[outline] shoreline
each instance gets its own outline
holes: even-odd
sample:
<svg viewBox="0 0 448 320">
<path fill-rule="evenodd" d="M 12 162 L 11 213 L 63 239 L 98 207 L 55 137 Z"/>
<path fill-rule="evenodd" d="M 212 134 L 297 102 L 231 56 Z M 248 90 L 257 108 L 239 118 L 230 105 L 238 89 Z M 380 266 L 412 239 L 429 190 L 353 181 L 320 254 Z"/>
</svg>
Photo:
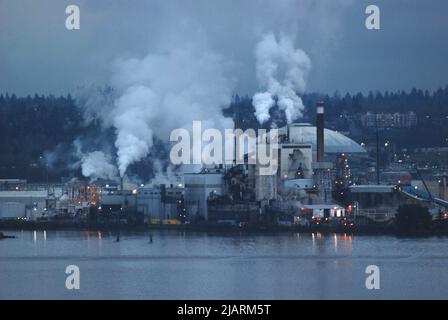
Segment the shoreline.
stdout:
<svg viewBox="0 0 448 320">
<path fill-rule="evenodd" d="M 428 230 L 417 232 L 400 232 L 393 227 L 389 226 L 363 226 L 353 227 L 331 226 L 311 226 L 307 227 L 301 226 L 247 226 L 243 227 L 211 224 L 167 225 L 106 225 L 62 223 L 48 222 L 0 222 L 0 231 L 82 231 L 130 232 L 172 231 L 191 232 L 242 234 L 240 233 L 258 234 L 310 233 L 357 235 L 384 236 L 403 236 L 420 237 L 443 236 L 448 236 L 448 228 L 435 228 Z"/>
</svg>

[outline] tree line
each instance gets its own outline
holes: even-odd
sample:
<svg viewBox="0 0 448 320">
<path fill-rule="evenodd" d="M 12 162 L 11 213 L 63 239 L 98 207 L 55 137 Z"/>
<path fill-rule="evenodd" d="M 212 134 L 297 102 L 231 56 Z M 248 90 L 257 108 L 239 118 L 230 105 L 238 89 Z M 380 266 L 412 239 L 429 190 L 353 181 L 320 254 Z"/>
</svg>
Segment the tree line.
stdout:
<svg viewBox="0 0 448 320">
<path fill-rule="evenodd" d="M 73 170 L 69 164 L 74 142 L 78 137 L 97 137 L 96 143 L 101 143 L 101 139 L 109 139 L 108 144 L 113 140 L 113 132 L 103 133 L 98 123 L 85 123 L 82 112 L 71 95 L 57 97 L 52 95 L 45 96 L 36 94 L 34 96 L 18 97 L 14 94 L 5 93 L 0 95 L 0 178 L 23 178 L 42 181 L 46 179 L 57 180 L 64 176 L 79 175 L 79 171 Z M 353 138 L 367 141 L 374 138 L 373 131 L 362 127 L 358 115 L 367 112 L 401 112 L 414 111 L 418 116 L 418 127 L 411 129 L 391 129 L 383 134 L 389 138 L 394 139 L 398 146 L 407 146 L 411 147 L 448 146 L 448 86 L 432 92 L 415 89 L 408 91 L 359 93 L 352 95 L 348 93 L 343 95 L 338 92 L 328 95 L 309 93 L 302 95 L 304 105 L 303 118 L 296 121 L 314 123 L 315 109 L 315 101 L 322 100 L 326 102 L 326 125 L 333 129 L 346 132 Z M 237 127 L 243 129 L 261 127 L 256 120 L 250 96 L 242 96 L 235 94 L 230 105 L 223 110 L 224 115 L 233 119 Z M 266 128 L 285 125 L 286 122 L 284 112 L 274 107 L 271 111 L 271 120 L 262 126 Z M 133 170 L 137 173 L 144 171 L 137 164 Z M 151 159 L 145 159 L 141 164 L 147 166 Z"/>
</svg>

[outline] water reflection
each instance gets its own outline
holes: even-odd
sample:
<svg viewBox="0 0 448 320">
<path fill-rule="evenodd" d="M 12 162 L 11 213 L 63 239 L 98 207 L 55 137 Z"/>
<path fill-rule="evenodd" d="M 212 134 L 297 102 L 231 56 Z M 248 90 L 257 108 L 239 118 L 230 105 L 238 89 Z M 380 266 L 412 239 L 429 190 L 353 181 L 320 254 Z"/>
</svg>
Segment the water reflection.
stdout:
<svg viewBox="0 0 448 320">
<path fill-rule="evenodd" d="M 344 252 L 344 254 L 348 255 L 351 253 L 352 245 L 352 235 L 350 234 L 348 235 L 344 233 L 343 235 L 339 235 L 342 240 L 344 241 L 342 241 Z"/>
<path fill-rule="evenodd" d="M 150 244 L 148 240 L 149 233 L 123 233 L 122 242 L 114 242 L 114 233 L 101 231 L 64 232 L 54 231 L 23 231 L 10 234 L 16 235 L 16 239 L 0 242 L 0 298 L 72 298 L 71 293 L 64 289 L 65 267 L 70 264 L 78 264 L 82 271 L 82 290 L 79 297 L 86 298 L 203 299 L 283 299 L 372 298 L 373 294 L 365 289 L 365 269 L 367 265 L 376 264 L 383 270 L 381 288 L 375 297 L 392 298 L 411 298 L 444 297 L 448 295 L 448 277 L 443 277 L 448 257 L 441 253 L 441 248 L 448 246 L 448 238 L 428 239 L 398 239 L 391 237 L 356 236 L 356 242 L 350 234 L 297 233 L 259 234 L 219 234 L 151 231 L 154 241 Z M 44 283 L 45 291 L 40 290 Z"/>
<path fill-rule="evenodd" d="M 336 255 L 338 252 L 338 235 L 336 234 L 333 235 L 334 243 L 334 248 Z"/>
<path fill-rule="evenodd" d="M 318 254 L 324 254 L 328 249 L 332 248 L 331 252 L 337 255 L 350 255 L 352 246 L 352 242 L 353 236 L 350 234 L 325 234 L 318 232 L 308 234 L 303 234 L 297 233 L 295 236 L 299 243 L 306 244 L 310 240 L 311 244 L 312 252 Z M 329 245 L 331 242 L 331 248 Z"/>
</svg>

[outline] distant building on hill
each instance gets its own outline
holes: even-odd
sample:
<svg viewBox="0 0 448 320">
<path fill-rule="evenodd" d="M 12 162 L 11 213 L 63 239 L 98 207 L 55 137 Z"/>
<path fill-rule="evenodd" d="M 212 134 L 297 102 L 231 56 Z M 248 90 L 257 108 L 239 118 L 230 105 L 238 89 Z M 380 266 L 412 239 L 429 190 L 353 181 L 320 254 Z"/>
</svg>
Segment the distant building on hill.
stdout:
<svg viewBox="0 0 448 320">
<path fill-rule="evenodd" d="M 402 113 L 397 112 L 393 113 L 374 113 L 368 112 L 360 116 L 363 126 L 370 127 L 377 127 L 404 128 L 411 128 L 417 126 L 417 116 L 415 112 L 411 111 L 410 112 Z"/>
</svg>

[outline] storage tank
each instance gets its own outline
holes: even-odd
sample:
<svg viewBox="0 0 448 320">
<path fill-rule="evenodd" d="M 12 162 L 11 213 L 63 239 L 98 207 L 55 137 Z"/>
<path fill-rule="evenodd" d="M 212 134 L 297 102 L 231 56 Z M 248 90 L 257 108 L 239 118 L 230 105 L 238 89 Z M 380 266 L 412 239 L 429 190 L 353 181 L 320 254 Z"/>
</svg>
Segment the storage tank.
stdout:
<svg viewBox="0 0 448 320">
<path fill-rule="evenodd" d="M 26 217 L 26 207 L 24 203 L 12 202 L 2 202 L 4 203 L 0 203 L 0 219 L 15 219 L 19 218 Z"/>
</svg>

